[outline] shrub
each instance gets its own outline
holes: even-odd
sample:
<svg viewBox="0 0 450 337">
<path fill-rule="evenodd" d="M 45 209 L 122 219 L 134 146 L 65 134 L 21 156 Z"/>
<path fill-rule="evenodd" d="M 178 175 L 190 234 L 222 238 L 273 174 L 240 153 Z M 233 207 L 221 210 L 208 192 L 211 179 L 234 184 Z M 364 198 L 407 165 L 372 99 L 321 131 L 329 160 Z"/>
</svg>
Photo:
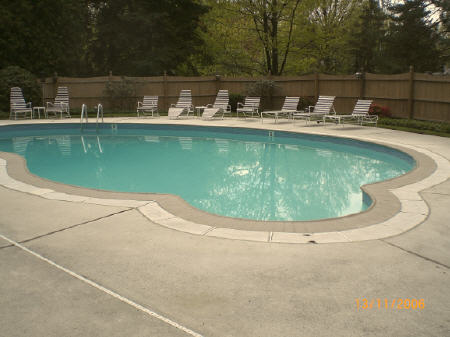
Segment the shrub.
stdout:
<svg viewBox="0 0 450 337">
<path fill-rule="evenodd" d="M 260 110 L 267 108 L 271 108 L 272 102 L 272 97 L 277 86 L 273 80 L 259 80 L 252 83 L 247 86 L 246 93 L 247 96 L 252 96 L 261 97 L 261 103 Z"/>
<path fill-rule="evenodd" d="M 0 111 L 9 112 L 10 108 L 10 87 L 21 87 L 26 102 L 33 102 L 35 106 L 41 105 L 42 93 L 38 80 L 33 74 L 28 71 L 17 66 L 10 66 L 0 70 Z"/>
<path fill-rule="evenodd" d="M 312 98 L 310 97 L 300 97 L 299 103 L 298 105 L 298 109 L 301 110 L 306 110 L 309 106 L 313 106 L 314 104 L 314 102 Z"/>
<path fill-rule="evenodd" d="M 134 110 L 136 105 L 135 98 L 136 94 L 135 89 L 133 82 L 122 77 L 120 81 L 109 82 L 106 84 L 105 93 L 109 100 L 110 107 L 121 112 Z"/>
<path fill-rule="evenodd" d="M 244 100 L 244 96 L 240 94 L 229 93 L 229 102 L 231 106 L 232 111 L 236 111 L 238 101 L 239 102 L 243 102 Z"/>
<path fill-rule="evenodd" d="M 383 106 L 376 104 L 372 104 L 369 110 L 369 114 L 376 115 L 380 117 L 391 117 L 392 115 L 389 108 L 387 106 Z"/>
<path fill-rule="evenodd" d="M 274 91 L 276 87 L 275 82 L 271 80 L 259 80 L 257 81 L 252 83 L 247 86 L 246 94 L 249 96 L 253 96 L 264 97 L 272 96 Z"/>
<path fill-rule="evenodd" d="M 398 127 L 412 129 L 420 131 L 429 131 L 450 134 L 450 123 L 444 122 L 439 122 L 425 121 L 410 119 L 385 118 L 384 118 L 382 118 L 379 122 L 380 125 L 391 127 Z"/>
</svg>

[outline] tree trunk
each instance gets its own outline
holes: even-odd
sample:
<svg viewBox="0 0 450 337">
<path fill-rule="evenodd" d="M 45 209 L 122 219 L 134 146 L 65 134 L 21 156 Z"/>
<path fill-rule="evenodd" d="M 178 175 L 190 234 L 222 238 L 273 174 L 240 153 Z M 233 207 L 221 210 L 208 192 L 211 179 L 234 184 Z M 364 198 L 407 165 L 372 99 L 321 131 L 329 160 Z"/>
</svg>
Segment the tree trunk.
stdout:
<svg viewBox="0 0 450 337">
<path fill-rule="evenodd" d="M 278 31 L 278 20 L 277 1 L 273 0 L 271 11 L 271 29 L 272 27 L 271 35 L 272 61 L 271 74 L 275 75 L 279 75 L 278 58 L 278 43 L 277 39 Z"/>
</svg>

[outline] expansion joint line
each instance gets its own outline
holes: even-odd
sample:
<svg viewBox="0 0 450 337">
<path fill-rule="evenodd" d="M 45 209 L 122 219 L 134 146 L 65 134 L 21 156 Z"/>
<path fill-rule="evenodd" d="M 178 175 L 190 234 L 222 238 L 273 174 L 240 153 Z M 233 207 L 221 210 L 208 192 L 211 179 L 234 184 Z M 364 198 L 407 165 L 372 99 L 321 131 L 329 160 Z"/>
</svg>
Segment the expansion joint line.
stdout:
<svg viewBox="0 0 450 337">
<path fill-rule="evenodd" d="M 176 322 L 149 309 L 105 287 L 58 264 L 47 258 L 8 238 L 1 234 L 0 233 L 0 237 L 11 244 L 56 268 L 85 283 L 109 295 L 122 302 L 127 304 L 144 313 L 188 334 L 195 337 L 202 337 L 202 335 L 188 328 L 181 325 Z"/>
<path fill-rule="evenodd" d="M 2 249 L 14 247 L 14 245 L 12 244 L 11 244 L 4 246 L 0 247 L 0 251 Z"/>
<path fill-rule="evenodd" d="M 414 255 L 427 261 L 430 262 L 434 263 L 443 267 L 447 269 L 450 269 L 450 266 L 449 266 L 438 261 L 424 256 L 410 250 L 406 249 L 394 244 L 387 241 L 384 240 L 386 239 L 380 239 L 380 241 L 382 241 L 391 246 L 399 249 L 410 254 Z"/>
<path fill-rule="evenodd" d="M 56 233 L 62 232 L 76 227 L 84 225 L 114 216 L 123 213 L 133 210 L 134 210 L 134 208 L 131 208 L 123 210 L 113 213 L 100 217 L 76 224 L 63 228 L 56 230 L 28 239 L 20 241 L 18 242 L 21 243 L 25 243 L 38 239 L 52 235 Z"/>
</svg>

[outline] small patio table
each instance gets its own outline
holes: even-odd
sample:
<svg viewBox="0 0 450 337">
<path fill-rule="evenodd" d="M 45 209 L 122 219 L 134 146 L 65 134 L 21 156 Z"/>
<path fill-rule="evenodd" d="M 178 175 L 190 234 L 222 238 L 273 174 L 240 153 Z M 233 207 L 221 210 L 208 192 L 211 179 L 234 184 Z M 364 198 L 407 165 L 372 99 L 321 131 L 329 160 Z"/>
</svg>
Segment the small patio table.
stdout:
<svg viewBox="0 0 450 337">
<path fill-rule="evenodd" d="M 40 115 L 40 110 L 42 110 L 45 118 L 46 116 L 47 118 L 46 114 L 46 110 L 44 106 L 36 106 L 32 108 L 32 113 L 31 118 L 33 119 L 34 116 L 37 112 L 39 119 L 41 118 Z"/>
</svg>

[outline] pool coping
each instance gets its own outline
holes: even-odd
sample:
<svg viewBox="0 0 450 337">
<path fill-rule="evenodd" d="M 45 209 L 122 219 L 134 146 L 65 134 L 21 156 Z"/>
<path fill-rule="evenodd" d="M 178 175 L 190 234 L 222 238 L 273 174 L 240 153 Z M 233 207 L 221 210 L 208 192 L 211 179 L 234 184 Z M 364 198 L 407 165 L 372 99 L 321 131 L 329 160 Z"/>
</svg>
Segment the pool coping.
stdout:
<svg viewBox="0 0 450 337">
<path fill-rule="evenodd" d="M 144 194 L 109 192 L 83 188 L 52 182 L 29 173 L 24 160 L 21 156 L 9 153 L 0 153 L 0 185 L 14 190 L 31 194 L 47 199 L 79 203 L 88 203 L 111 206 L 122 206 L 136 209 L 144 216 L 154 223 L 175 230 L 201 236 L 271 243 L 330 243 L 372 240 L 395 236 L 414 228 L 426 219 L 430 211 L 419 192 L 445 181 L 450 177 L 450 165 L 447 159 L 429 150 L 405 144 L 399 145 L 388 141 L 384 142 L 368 137 L 360 136 L 332 135 L 310 130 L 277 130 L 283 131 L 321 135 L 367 141 L 398 149 L 412 155 L 417 163 L 417 168 L 403 176 L 378 183 L 367 185 L 362 188 L 371 196 L 375 203 L 367 211 L 339 218 L 304 222 L 279 222 L 251 221 L 249 223 L 274 224 L 287 230 L 254 230 L 242 229 L 243 223 L 247 221 L 214 215 L 199 210 L 191 206 L 179 197 L 171 195 Z M 113 120 L 113 123 L 142 123 L 142 120 Z M 315 232 L 313 227 L 319 224 L 328 224 L 323 231 Z M 248 126 L 226 125 L 212 125 L 215 126 L 253 128 Z M 258 129 L 274 130 L 268 124 L 262 125 Z M 164 119 L 158 121 L 158 124 L 175 123 Z M 353 223 L 352 227 L 343 227 L 342 222 Z M 206 126 L 203 121 L 198 120 L 195 125 Z M 295 229 L 295 223 L 301 223 L 303 227 Z M 343 230 L 325 230 L 334 226 Z M 182 120 L 174 122 L 180 125 L 187 125 Z M 204 221 L 196 221 L 203 217 Z M 224 223 L 232 226 L 223 226 Z M 311 228 L 312 230 L 301 230 Z"/>
</svg>

